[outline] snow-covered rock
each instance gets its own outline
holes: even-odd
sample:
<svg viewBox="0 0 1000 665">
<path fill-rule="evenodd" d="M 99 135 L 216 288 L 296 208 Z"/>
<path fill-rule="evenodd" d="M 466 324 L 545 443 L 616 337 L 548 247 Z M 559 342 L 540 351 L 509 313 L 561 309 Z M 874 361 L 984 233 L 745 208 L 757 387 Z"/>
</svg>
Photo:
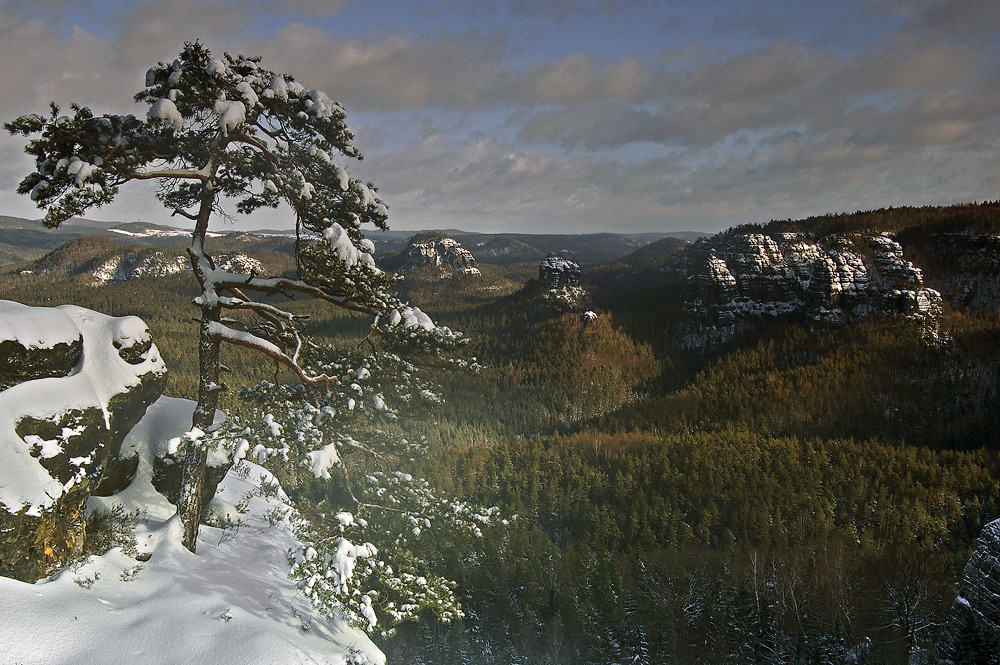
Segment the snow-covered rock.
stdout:
<svg viewBox="0 0 1000 665">
<path fill-rule="evenodd" d="M 190 260 L 187 256 L 171 256 L 161 251 L 142 250 L 138 251 L 125 251 L 105 259 L 88 271 L 95 282 L 100 284 L 115 283 L 149 277 L 160 277 L 191 269 Z M 217 268 L 233 273 L 265 275 L 263 265 L 256 259 L 240 253 L 220 255 L 214 258 Z"/>
<path fill-rule="evenodd" d="M 21 357 L 33 358 L 48 351 L 58 359 L 60 349 L 65 349 L 65 362 L 48 362 L 59 369 L 37 377 L 35 372 L 26 372 L 23 380 L 0 392 L 0 553 L 0 575 L 32 580 L 46 574 L 81 551 L 86 524 L 81 510 L 88 497 L 123 472 L 117 463 L 124 436 L 162 392 L 167 372 L 145 324 L 137 317 L 111 317 L 70 304 L 55 308 L 30 307 L 10 301 L 0 301 L 0 346 L 25 350 Z"/>
<path fill-rule="evenodd" d="M 959 585 L 958 596 L 953 604 L 946 622 L 939 637 L 938 648 L 943 665 L 956 665 L 960 663 L 995 663 L 1000 653 L 1000 520 L 995 520 L 986 525 L 978 539 L 978 545 L 963 572 Z"/>
<path fill-rule="evenodd" d="M 0 391 L 16 384 L 35 379 L 69 375 L 78 363 L 82 352 L 82 338 L 77 328 L 65 325 L 65 314 L 57 309 L 35 309 L 32 316 L 23 316 L 30 308 L 10 301 L 0 301 Z"/>
<path fill-rule="evenodd" d="M 216 267 L 227 272 L 240 274 L 264 276 L 266 272 L 262 264 L 256 259 L 247 255 L 239 253 L 233 254 L 223 254 L 215 257 Z M 189 268 L 191 264 L 186 264 L 185 269 Z"/>
<path fill-rule="evenodd" d="M 541 299 L 547 305 L 559 311 L 571 311 L 578 310 L 589 300 L 589 294 L 581 284 L 581 267 L 573 260 L 560 254 L 550 253 L 540 263 L 538 280 L 541 291 Z"/>
<path fill-rule="evenodd" d="M 543 289 L 557 289 L 568 286 L 576 286 L 580 285 L 581 268 L 574 260 L 551 252 L 539 265 L 539 281 Z"/>
<path fill-rule="evenodd" d="M 398 271 L 402 273 L 420 271 L 424 274 L 434 273 L 441 278 L 457 275 L 479 276 L 481 272 L 477 266 L 475 257 L 457 241 L 449 237 L 433 233 L 415 235 L 399 258 Z"/>
<path fill-rule="evenodd" d="M 101 261 L 88 271 L 94 282 L 102 284 L 130 281 L 144 277 L 160 277 L 176 273 L 190 268 L 190 260 L 182 256 L 171 257 L 160 251 L 124 251 Z"/>
<path fill-rule="evenodd" d="M 162 277 L 191 269 L 190 258 L 185 255 L 177 255 L 150 247 L 121 247 L 108 238 L 100 236 L 86 236 L 68 241 L 51 252 L 22 268 L 19 272 L 24 275 L 50 275 L 58 277 L 72 277 L 84 280 L 96 285 L 124 282 L 138 279 Z M 217 267 L 231 273 L 264 275 L 265 271 L 259 260 L 238 252 L 222 254 L 213 257 Z M 112 229 L 115 233 L 136 237 L 148 237 L 149 233 Z"/>
<path fill-rule="evenodd" d="M 832 234 L 818 238 L 802 233 L 767 234 L 736 229 L 691 244 L 669 262 L 666 270 L 685 278 L 690 288 L 683 294 L 687 319 L 678 326 L 678 344 L 690 348 L 714 346 L 728 341 L 761 320 L 793 315 L 826 324 L 839 324 L 881 315 L 902 315 L 923 323 L 933 335 L 942 306 L 941 294 L 925 285 L 921 270 L 904 258 L 901 245 L 888 234 Z"/>
<path fill-rule="evenodd" d="M 34 585 L 0 577 L 0 662 L 27 665 L 74 665 L 78 663 L 146 663 L 153 665 L 184 663 L 267 665 L 275 663 L 310 663 L 320 665 L 384 665 L 385 657 L 362 632 L 343 622 L 322 618 L 289 577 L 288 552 L 304 548 L 291 532 L 289 500 L 268 471 L 247 462 L 226 476 L 209 508 L 215 526 L 202 526 L 195 555 L 180 545 L 182 529 L 174 509 L 152 486 L 152 461 L 171 438 L 181 436 L 189 428 L 194 402 L 161 397 L 129 435 L 127 445 L 135 450 L 139 465 L 129 487 L 111 497 L 91 499 L 87 508 L 105 510 L 120 503 L 125 513 L 139 514 L 134 553 L 115 547 L 103 556 L 93 557 Z"/>
</svg>

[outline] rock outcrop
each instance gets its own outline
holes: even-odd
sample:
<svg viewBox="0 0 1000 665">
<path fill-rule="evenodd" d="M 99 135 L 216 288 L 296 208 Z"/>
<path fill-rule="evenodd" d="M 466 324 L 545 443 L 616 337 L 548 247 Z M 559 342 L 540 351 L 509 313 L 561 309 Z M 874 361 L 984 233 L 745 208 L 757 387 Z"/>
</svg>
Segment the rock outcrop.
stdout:
<svg viewBox="0 0 1000 665">
<path fill-rule="evenodd" d="M 690 349 L 719 345 L 750 329 L 762 319 L 795 316 L 823 324 L 837 325 L 881 315 L 900 315 L 924 323 L 933 336 L 943 301 L 939 292 L 926 286 L 921 270 L 904 258 L 901 245 L 888 234 L 832 234 L 819 238 L 797 233 L 767 234 L 736 229 L 690 245 L 667 264 L 667 270 L 687 279 L 684 310 L 687 319 L 678 326 L 677 343 Z"/>
<path fill-rule="evenodd" d="M 402 273 L 418 271 L 422 274 L 444 278 L 457 275 L 478 276 L 482 273 L 477 266 L 475 257 L 456 240 L 438 233 L 430 232 L 417 234 L 399 256 L 394 269 Z"/>
<path fill-rule="evenodd" d="M 986 525 L 978 539 L 978 546 L 964 569 L 959 585 L 958 596 L 953 605 L 939 638 L 938 649 L 943 665 L 1000 664 L 1000 519 Z"/>
<path fill-rule="evenodd" d="M 71 240 L 18 271 L 22 275 L 49 275 L 66 278 L 77 278 L 96 285 L 121 282 L 150 277 L 162 277 L 191 269 L 189 257 L 182 255 L 175 255 L 158 249 L 146 247 L 120 247 L 108 238 L 87 236 Z M 266 274 L 262 264 L 256 259 L 241 253 L 231 253 L 215 256 L 216 265 L 222 269 L 239 274 Z"/>
<path fill-rule="evenodd" d="M 190 260 L 187 256 L 171 256 L 159 250 L 142 250 L 138 251 L 125 251 L 104 260 L 87 271 L 94 281 L 102 284 L 122 282 L 148 277 L 161 277 L 191 269 Z M 264 268 L 259 261 L 246 255 L 238 254 L 225 254 L 214 257 L 217 267 L 228 272 L 243 274 L 265 274 Z"/>
<path fill-rule="evenodd" d="M 543 289 L 554 290 L 580 285 L 581 269 L 579 265 L 571 259 L 551 252 L 539 265 L 539 282 Z"/>
<path fill-rule="evenodd" d="M 120 450 L 125 436 L 162 392 L 167 372 L 145 324 L 136 317 L 111 317 L 79 307 L 38 308 L 0 300 L 0 343 L 14 367 L 5 367 L 5 387 L 0 396 L 0 575 L 33 582 L 76 557 L 82 548 L 86 527 L 85 505 L 89 495 L 110 491 L 107 483 L 131 472 L 122 469 Z"/>
<path fill-rule="evenodd" d="M 29 320 L 19 316 L 22 305 L 8 301 L 0 301 L 0 392 L 16 384 L 36 379 L 69 375 L 79 362 L 82 351 L 82 337 L 78 332 L 60 325 L 65 321 L 62 313 L 54 309 L 40 309 Z"/>
<path fill-rule="evenodd" d="M 95 282 L 104 284 L 130 281 L 144 277 L 160 277 L 177 273 L 190 268 L 190 260 L 182 256 L 169 256 L 160 251 L 146 249 L 138 251 L 123 251 L 100 261 L 86 271 Z"/>
<path fill-rule="evenodd" d="M 539 266 L 539 275 L 538 279 L 542 301 L 558 311 L 576 311 L 583 307 L 589 299 L 589 294 L 581 284 L 581 268 L 575 261 L 565 256 L 552 253 L 542 260 Z"/>
</svg>

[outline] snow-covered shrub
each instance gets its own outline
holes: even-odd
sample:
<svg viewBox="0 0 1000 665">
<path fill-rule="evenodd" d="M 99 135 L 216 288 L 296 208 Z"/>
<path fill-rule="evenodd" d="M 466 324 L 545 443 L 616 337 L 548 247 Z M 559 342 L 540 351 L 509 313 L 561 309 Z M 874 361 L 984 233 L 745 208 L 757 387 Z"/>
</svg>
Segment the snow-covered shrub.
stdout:
<svg viewBox="0 0 1000 665">
<path fill-rule="evenodd" d="M 95 510 L 88 513 L 86 536 L 83 548 L 82 558 L 92 555 L 101 555 L 115 547 L 121 548 L 122 552 L 128 556 L 135 557 L 138 553 L 135 536 L 135 528 L 144 518 L 140 510 L 128 511 L 122 503 L 114 503 L 110 509 L 105 511 Z"/>
<path fill-rule="evenodd" d="M 308 521 L 300 520 L 297 526 L 299 539 L 305 544 L 302 550 L 288 553 L 293 577 L 304 592 L 323 613 L 332 616 L 344 616 L 359 628 L 386 637 L 391 636 L 399 623 L 418 620 L 426 611 L 443 623 L 460 620 L 464 615 L 454 592 L 455 582 L 427 571 L 428 565 L 420 553 L 427 540 L 460 537 L 483 537 L 483 529 L 501 522 L 497 508 L 481 509 L 464 502 L 440 496 L 426 482 L 401 472 L 387 473 L 377 472 L 364 476 L 363 495 L 372 497 L 371 501 L 360 503 L 355 513 L 342 511 L 334 515 L 318 514 Z"/>
<path fill-rule="evenodd" d="M 363 353 L 324 348 L 316 350 L 316 366 L 334 379 L 322 394 L 296 383 L 275 384 L 266 382 L 241 390 L 242 411 L 250 416 L 230 417 L 222 426 L 197 438 L 201 443 L 230 457 L 238 470 L 248 465 L 243 460 L 268 465 L 293 483 L 284 486 L 294 488 L 293 477 L 304 476 L 329 485 L 326 502 L 340 496 L 339 505 L 324 502 L 322 510 L 305 505 L 293 521 L 297 537 L 305 546 L 289 554 L 292 576 L 319 610 L 331 617 L 344 617 L 365 631 L 390 636 L 398 624 L 429 614 L 446 623 L 463 617 L 454 583 L 434 573 L 423 552 L 436 546 L 437 539 L 480 538 L 491 525 L 502 525 L 497 508 L 486 509 L 439 494 L 427 482 L 401 470 L 410 459 L 425 452 L 425 441 L 419 436 L 404 437 L 391 433 L 410 412 L 422 411 L 439 400 L 434 384 L 420 377 L 415 364 L 392 352 Z M 262 482 L 260 492 L 267 492 L 270 485 Z"/>
</svg>

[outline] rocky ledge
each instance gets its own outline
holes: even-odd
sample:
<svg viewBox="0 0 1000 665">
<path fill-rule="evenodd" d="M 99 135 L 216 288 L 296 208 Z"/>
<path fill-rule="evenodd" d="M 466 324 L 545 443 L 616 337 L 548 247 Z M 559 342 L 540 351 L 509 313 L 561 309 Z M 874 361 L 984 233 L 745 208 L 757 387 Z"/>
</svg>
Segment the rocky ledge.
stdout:
<svg viewBox="0 0 1000 665">
<path fill-rule="evenodd" d="M 398 258 L 394 270 L 404 273 L 417 271 L 424 275 L 430 275 L 442 278 L 458 275 L 479 276 L 481 272 L 472 253 L 455 240 L 439 233 L 429 232 L 415 235 Z"/>
<path fill-rule="evenodd" d="M 127 434 L 165 387 L 166 369 L 144 322 L 136 317 L 111 317 L 79 307 L 38 308 L 0 300 L 0 348 L 5 349 L 4 387 L 0 392 L 0 575 L 33 582 L 74 559 L 81 551 L 86 532 L 85 503 L 91 494 L 108 493 L 134 471 L 134 464 L 120 459 L 121 446 Z"/>
<path fill-rule="evenodd" d="M 921 270 L 904 258 L 902 246 L 889 234 L 834 234 L 818 237 L 802 233 L 767 234 L 736 229 L 697 241 L 669 261 L 665 269 L 685 279 L 688 287 L 684 296 L 685 320 L 678 326 L 676 343 L 685 348 L 705 348 L 725 343 L 754 326 L 759 320 L 795 316 L 831 326 L 883 315 L 901 315 L 923 324 L 928 334 L 935 335 L 942 305 L 941 293 L 926 286 Z"/>
<path fill-rule="evenodd" d="M 578 263 L 567 256 L 560 254 L 551 253 L 539 264 L 539 275 L 538 280 L 540 288 L 542 301 L 550 307 L 558 311 L 577 311 L 584 307 L 589 300 L 589 294 L 581 283 L 581 269 Z"/>
</svg>

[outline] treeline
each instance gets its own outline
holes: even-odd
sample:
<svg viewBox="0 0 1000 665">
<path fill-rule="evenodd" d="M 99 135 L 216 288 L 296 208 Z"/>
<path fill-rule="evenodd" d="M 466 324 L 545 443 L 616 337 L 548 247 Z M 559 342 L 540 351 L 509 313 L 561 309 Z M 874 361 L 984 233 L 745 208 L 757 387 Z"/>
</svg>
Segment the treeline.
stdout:
<svg viewBox="0 0 1000 665">
<path fill-rule="evenodd" d="M 430 663 L 668 663 L 794 663 L 907 662 L 911 650 L 930 649 L 954 596 L 954 581 L 983 522 L 1000 512 L 1000 457 L 994 452 L 939 451 L 867 441 L 778 438 L 734 430 L 716 433 L 653 435 L 642 431 L 622 436 L 596 432 L 502 442 L 469 450 L 452 468 L 468 492 L 520 516 L 511 530 L 485 542 L 468 544 L 463 555 L 441 552 L 441 558 L 461 582 L 470 619 L 461 630 L 425 625 L 411 627 L 388 647 Z M 914 607 L 896 604 L 903 595 Z"/>
<path fill-rule="evenodd" d="M 772 220 L 764 225 L 748 224 L 734 227 L 726 232 L 737 233 L 755 229 L 765 233 L 805 232 L 819 236 L 835 233 L 892 232 L 919 226 L 932 232 L 963 230 L 980 234 L 1000 234 L 1000 201 L 985 201 L 981 203 L 970 203 L 947 206 L 929 206 L 917 207 L 909 206 L 891 207 L 874 210 L 821 215 L 798 220 Z"/>
<path fill-rule="evenodd" d="M 659 373 L 658 361 L 649 345 L 635 342 L 617 326 L 613 317 L 607 311 L 586 322 L 579 313 L 556 314 L 545 309 L 534 310 L 531 305 L 510 306 L 518 300 L 508 300 L 505 306 L 486 308 L 467 318 L 465 329 L 471 338 L 470 351 L 485 367 L 470 383 L 469 377 L 438 377 L 458 399 L 449 400 L 446 412 L 459 419 L 497 423 L 499 435 L 506 436 L 564 427 L 586 419 L 612 413 L 625 405 L 646 398 L 646 384 Z"/>
<path fill-rule="evenodd" d="M 955 314 L 944 319 L 941 341 L 927 341 L 919 327 L 897 322 L 868 322 L 837 330 L 812 330 L 801 325 L 783 324 L 709 362 L 680 389 L 628 406 L 605 418 L 602 426 L 613 431 L 639 428 L 662 430 L 707 430 L 740 427 L 771 434 L 829 438 L 852 437 L 943 448 L 970 449 L 985 447 L 1000 451 L 1000 360 L 995 351 L 1000 340 L 1000 328 L 995 317 L 966 317 Z"/>
</svg>

